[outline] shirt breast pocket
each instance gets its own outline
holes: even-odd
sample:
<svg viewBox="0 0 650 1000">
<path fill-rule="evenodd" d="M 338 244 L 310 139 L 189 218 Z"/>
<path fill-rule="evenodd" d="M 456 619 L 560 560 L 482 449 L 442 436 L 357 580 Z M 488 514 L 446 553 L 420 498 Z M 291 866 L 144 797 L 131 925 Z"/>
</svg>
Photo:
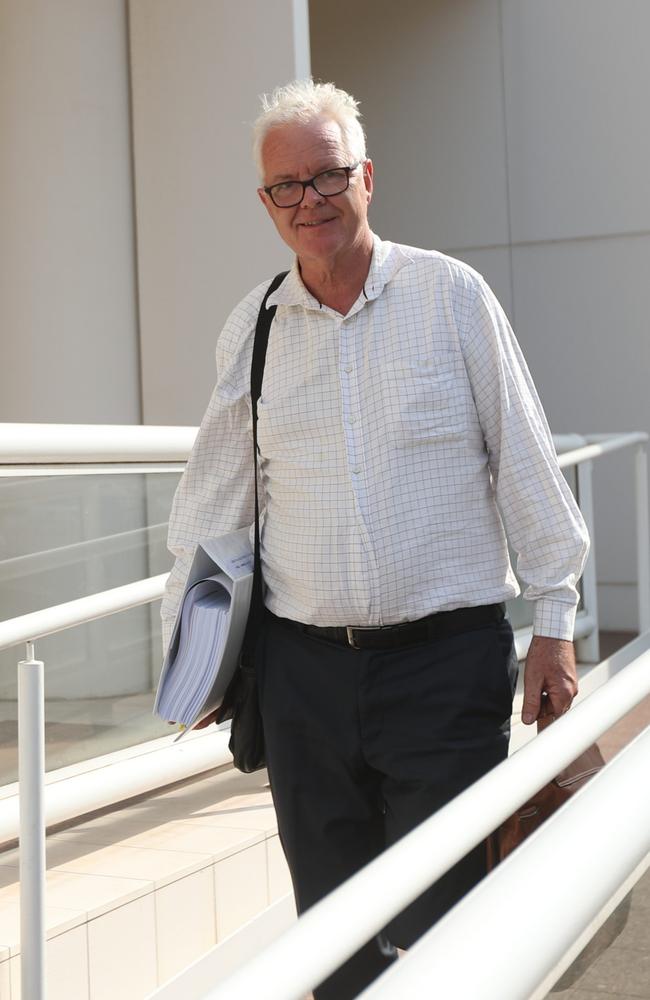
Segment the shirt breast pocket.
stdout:
<svg viewBox="0 0 650 1000">
<path fill-rule="evenodd" d="M 454 440 L 464 437 L 467 429 L 467 375 L 461 358 L 451 355 L 429 359 L 397 362 L 385 372 L 391 399 L 389 406 L 394 415 L 396 432 L 404 439 L 422 442 L 429 440 L 433 441 Z"/>
</svg>

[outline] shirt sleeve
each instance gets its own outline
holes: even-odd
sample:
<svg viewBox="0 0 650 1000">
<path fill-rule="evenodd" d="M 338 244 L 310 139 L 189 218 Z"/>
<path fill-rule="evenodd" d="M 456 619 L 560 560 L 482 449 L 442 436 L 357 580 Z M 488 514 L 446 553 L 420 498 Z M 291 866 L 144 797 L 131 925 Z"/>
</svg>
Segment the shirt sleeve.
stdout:
<svg viewBox="0 0 650 1000">
<path fill-rule="evenodd" d="M 559 466 L 549 427 L 525 360 L 503 310 L 489 287 L 477 276 L 471 310 L 461 333 L 466 364 L 485 441 L 496 498 L 510 542 L 517 555 L 516 570 L 525 587 L 523 597 L 535 601 L 533 634 L 572 640 L 578 596 L 577 584 L 589 551 L 589 538 L 583 518 Z"/>
<path fill-rule="evenodd" d="M 216 355 L 217 380 L 192 450 L 175 494 L 169 519 L 168 548 L 176 558 L 167 582 L 161 608 L 163 651 L 168 648 L 178 608 L 198 541 L 203 538 L 218 536 L 251 524 L 254 519 L 254 463 L 250 398 L 250 370 L 255 323 L 267 282 L 249 295 L 231 314 L 217 342 Z"/>
</svg>

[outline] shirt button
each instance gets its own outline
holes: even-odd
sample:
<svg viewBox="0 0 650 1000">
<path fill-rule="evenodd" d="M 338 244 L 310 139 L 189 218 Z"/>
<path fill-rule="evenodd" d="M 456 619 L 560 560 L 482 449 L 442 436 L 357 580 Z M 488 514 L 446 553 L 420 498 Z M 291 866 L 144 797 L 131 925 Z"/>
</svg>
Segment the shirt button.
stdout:
<svg viewBox="0 0 650 1000">
<path fill-rule="evenodd" d="M 353 370 L 353 366 L 351 365 L 347 365 L 344 367 L 344 371 L 347 373 L 351 373 Z"/>
<path fill-rule="evenodd" d="M 355 417 L 352 417 L 352 416 L 348 418 L 348 422 L 351 426 L 352 425 L 355 423 Z"/>
<path fill-rule="evenodd" d="M 361 469 L 359 468 L 354 468 L 351 470 L 354 475 L 359 475 L 361 471 Z"/>
</svg>

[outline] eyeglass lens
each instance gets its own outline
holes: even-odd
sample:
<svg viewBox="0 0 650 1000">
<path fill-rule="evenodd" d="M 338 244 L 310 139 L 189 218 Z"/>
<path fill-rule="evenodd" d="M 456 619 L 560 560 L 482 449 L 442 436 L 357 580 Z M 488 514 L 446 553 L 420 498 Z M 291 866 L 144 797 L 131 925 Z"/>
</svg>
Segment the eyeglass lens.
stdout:
<svg viewBox="0 0 650 1000">
<path fill-rule="evenodd" d="M 341 193 L 346 190 L 349 185 L 349 171 L 345 168 L 336 168 L 320 173 L 312 179 L 311 184 L 321 196 L 328 197 Z M 270 193 L 273 201 L 279 207 L 291 207 L 301 202 L 303 197 L 306 186 L 310 186 L 308 182 L 288 181 L 272 186 Z"/>
</svg>

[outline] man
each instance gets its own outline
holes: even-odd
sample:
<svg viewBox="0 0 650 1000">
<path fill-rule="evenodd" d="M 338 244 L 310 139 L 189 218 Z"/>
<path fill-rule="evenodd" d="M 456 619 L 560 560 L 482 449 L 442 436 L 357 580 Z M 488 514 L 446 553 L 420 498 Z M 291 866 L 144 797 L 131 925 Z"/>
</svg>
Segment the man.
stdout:
<svg viewBox="0 0 650 1000">
<path fill-rule="evenodd" d="M 589 547 L 584 524 L 557 464 L 545 417 L 509 323 L 487 285 L 469 266 L 438 253 L 383 242 L 370 231 L 367 215 L 374 185 L 355 99 L 334 87 L 307 81 L 281 88 L 269 98 L 255 127 L 255 148 L 263 184 L 257 192 L 282 238 L 295 254 L 294 266 L 268 304 L 276 305 L 258 410 L 259 460 L 263 502 L 262 559 L 268 617 L 258 648 L 257 666 L 272 791 L 299 910 L 304 910 L 505 757 L 517 664 L 503 602 L 518 592 L 508 559 L 503 523 L 507 528 L 529 599 L 535 600 L 534 635 L 526 662 L 524 722 L 536 720 L 544 693 L 555 716 L 567 710 L 577 690 L 572 638 L 579 576 Z M 177 558 L 163 610 L 167 640 L 196 540 L 250 524 L 253 518 L 253 469 L 249 380 L 254 327 L 268 280 L 247 296 L 228 319 L 217 345 L 217 384 L 173 506 L 169 545 Z M 315 992 L 318 1000 L 352 998 L 410 944 L 485 873 L 484 851 L 479 846 Z"/>
</svg>

